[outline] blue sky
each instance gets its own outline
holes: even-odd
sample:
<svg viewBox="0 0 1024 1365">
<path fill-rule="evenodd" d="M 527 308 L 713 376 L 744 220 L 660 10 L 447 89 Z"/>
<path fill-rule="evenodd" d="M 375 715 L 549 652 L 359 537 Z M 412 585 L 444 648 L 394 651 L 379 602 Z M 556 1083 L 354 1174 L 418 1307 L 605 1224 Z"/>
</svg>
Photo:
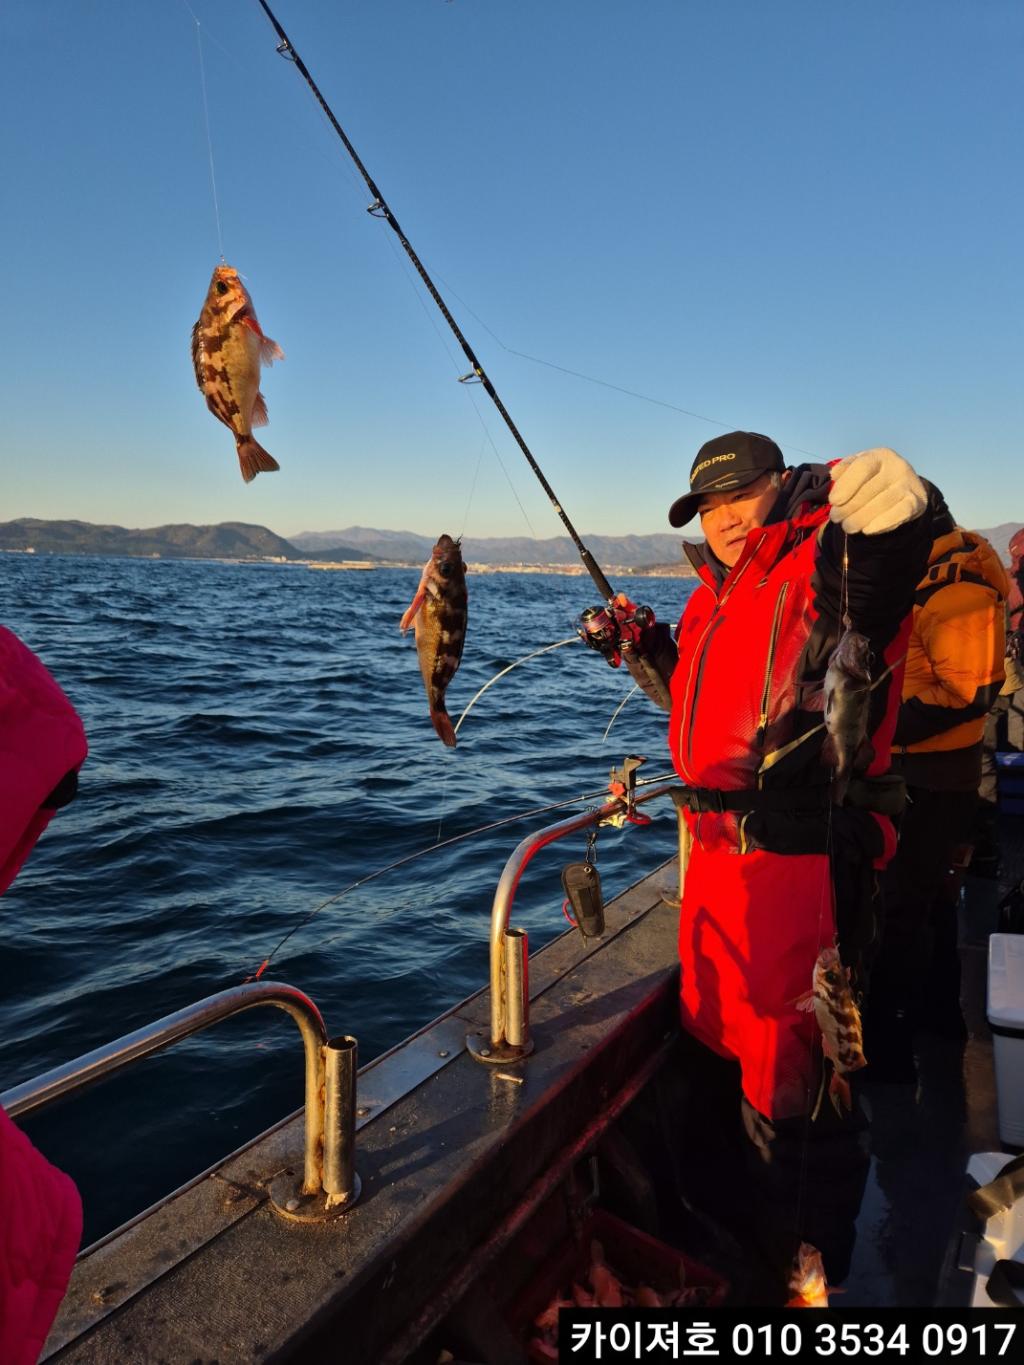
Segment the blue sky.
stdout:
<svg viewBox="0 0 1024 1365">
<path fill-rule="evenodd" d="M 733 425 L 773 434 L 794 462 L 890 443 L 943 486 L 959 520 L 978 527 L 1023 517 L 1021 79 L 1024 9 L 1017 0 L 893 0 L 856 4 L 746 0 L 277 0 L 275 10 L 443 292 L 575 524 L 583 533 L 660 532 L 699 444 Z M 188 0 L 201 25 L 224 254 L 247 278 L 262 325 L 287 354 L 263 379 L 271 419 L 261 438 L 282 469 L 243 486 L 230 434 L 206 410 L 191 373 L 188 338 L 219 255 L 194 22 L 183 0 L 6 0 L 0 13 L 1 308 L 6 342 L 0 376 L 0 520 L 32 515 L 136 525 L 243 520 L 289 533 L 359 524 L 436 533 L 557 535 L 562 528 L 485 394 L 454 382 L 466 366 L 386 225 L 365 214 L 368 195 L 295 70 L 275 53 L 275 37 L 255 0 Z M 570 376 L 514 351 L 659 399 L 664 407 Z"/>
</svg>

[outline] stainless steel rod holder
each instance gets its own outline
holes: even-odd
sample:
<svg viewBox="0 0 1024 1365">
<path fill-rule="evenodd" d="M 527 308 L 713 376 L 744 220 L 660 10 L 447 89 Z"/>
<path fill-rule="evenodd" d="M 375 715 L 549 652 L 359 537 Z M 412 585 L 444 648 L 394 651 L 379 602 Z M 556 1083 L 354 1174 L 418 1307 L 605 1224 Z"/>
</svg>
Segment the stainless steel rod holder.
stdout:
<svg viewBox="0 0 1024 1365">
<path fill-rule="evenodd" d="M 509 1029 L 518 1027 L 508 1019 L 508 973 L 506 959 L 506 941 L 514 896 L 523 872 L 536 853 L 549 844 L 580 830 L 596 825 L 625 809 L 625 803 L 616 796 L 597 810 L 570 817 L 531 834 L 523 839 L 506 862 L 494 896 L 490 929 L 490 1038 L 474 1031 L 467 1036 L 467 1050 L 479 1062 L 507 1064 L 520 1059 L 531 1051 L 533 1046 L 529 1031 L 529 998 L 524 977 L 522 1035 L 525 1040 L 520 1046 L 512 1043 Z M 672 786 L 667 784 L 647 791 L 635 798 L 634 805 L 639 805 L 672 792 Z"/>
<path fill-rule="evenodd" d="M 528 943 L 527 931 L 512 928 L 504 935 L 504 976 L 505 994 L 506 1040 L 510 1047 L 525 1048 L 529 1041 Z"/>
<path fill-rule="evenodd" d="M 358 1066 L 358 1047 L 355 1037 L 343 1036 L 329 1041 L 325 1049 L 325 1115 L 323 1185 L 329 1207 L 354 1204 L 360 1193 L 359 1179 L 355 1171 L 355 1133 L 356 1077 Z"/>
</svg>

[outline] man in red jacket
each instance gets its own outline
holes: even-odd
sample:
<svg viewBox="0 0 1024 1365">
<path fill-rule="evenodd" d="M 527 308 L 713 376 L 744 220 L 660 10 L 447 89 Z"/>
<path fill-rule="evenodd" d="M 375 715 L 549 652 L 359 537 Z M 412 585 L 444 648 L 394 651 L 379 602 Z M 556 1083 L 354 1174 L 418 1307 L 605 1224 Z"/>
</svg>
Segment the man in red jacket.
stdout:
<svg viewBox="0 0 1024 1365">
<path fill-rule="evenodd" d="M 678 626 L 675 645 L 666 626 L 645 624 L 635 644 L 671 685 L 670 751 L 686 789 L 692 846 L 680 916 L 681 1010 L 685 1030 L 740 1071 L 743 1119 L 757 1176 L 752 1222 L 779 1274 L 804 1239 L 823 1251 L 830 1282 L 845 1276 L 867 1164 L 859 1118 L 838 1116 L 827 1099 L 810 1121 L 823 1080 L 821 1034 L 814 1014 L 796 1008 L 809 991 L 820 950 L 837 944 L 857 989 L 876 933 L 874 873 L 894 851 L 893 791 L 885 782 L 915 587 L 928 560 L 927 490 L 907 462 L 890 449 L 870 450 L 833 464 L 787 468 L 777 444 L 758 433 L 733 432 L 703 445 L 691 468 L 690 489 L 670 508 L 669 523 L 681 527 L 699 515 L 705 543 L 684 546 L 699 579 Z M 829 658 L 844 628 L 844 618 L 871 641 L 874 663 L 868 734 L 874 756 L 839 807 L 830 800 L 832 774 L 822 757 L 821 690 Z M 625 629 L 634 612 L 618 607 Z"/>
</svg>

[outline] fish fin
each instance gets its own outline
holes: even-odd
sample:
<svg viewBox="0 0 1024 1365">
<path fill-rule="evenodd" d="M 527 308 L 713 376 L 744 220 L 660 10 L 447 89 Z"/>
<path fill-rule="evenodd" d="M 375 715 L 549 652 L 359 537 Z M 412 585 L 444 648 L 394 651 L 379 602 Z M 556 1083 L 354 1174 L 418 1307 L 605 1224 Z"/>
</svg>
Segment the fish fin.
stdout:
<svg viewBox="0 0 1024 1365">
<path fill-rule="evenodd" d="M 280 466 L 272 456 L 250 436 L 236 438 L 237 449 L 243 480 L 248 484 L 259 472 L 270 472 L 278 470 Z"/>
<path fill-rule="evenodd" d="M 826 766 L 835 767 L 838 760 L 838 755 L 834 739 L 830 733 L 826 733 L 822 743 L 821 752 L 821 757 L 822 761 Z"/>
<path fill-rule="evenodd" d="M 426 589 L 421 586 L 417 591 L 410 605 L 402 616 L 399 627 L 403 634 L 407 631 L 426 599 Z"/>
<path fill-rule="evenodd" d="M 832 803 L 837 806 L 841 806 L 845 800 L 850 780 L 850 774 L 844 774 L 835 778 L 831 784 L 830 799 Z"/>
<path fill-rule="evenodd" d="M 815 997 L 812 991 L 796 999 L 791 1003 L 796 1010 L 804 1012 L 808 1012 L 813 1010 Z"/>
<path fill-rule="evenodd" d="M 446 710 L 430 708 L 430 717 L 436 732 L 446 746 L 452 748 L 456 748 L 456 738 L 450 718 Z"/>
<path fill-rule="evenodd" d="M 799 704 L 802 710 L 816 712 L 823 712 L 825 707 L 825 693 L 823 687 L 819 690 L 811 693 L 804 696 Z"/>
<path fill-rule="evenodd" d="M 253 427 L 264 426 L 268 424 L 268 414 L 266 401 L 262 393 L 258 392 L 255 400 L 251 417 L 251 424 Z"/>
<path fill-rule="evenodd" d="M 265 336 L 262 338 L 260 354 L 262 363 L 268 365 L 272 365 L 275 359 L 279 360 L 285 358 L 285 354 L 277 342 Z"/>
<path fill-rule="evenodd" d="M 264 334 L 255 316 L 248 314 L 240 319 L 241 324 L 249 329 L 259 338 L 261 343 L 260 356 L 262 363 L 270 365 L 276 359 L 284 359 L 284 352 L 278 343 Z"/>
<path fill-rule="evenodd" d="M 844 1109 L 848 1112 L 852 1111 L 852 1097 L 849 1083 L 833 1067 L 833 1074 L 829 1086 L 829 1095 L 837 1114 L 842 1117 Z"/>
</svg>

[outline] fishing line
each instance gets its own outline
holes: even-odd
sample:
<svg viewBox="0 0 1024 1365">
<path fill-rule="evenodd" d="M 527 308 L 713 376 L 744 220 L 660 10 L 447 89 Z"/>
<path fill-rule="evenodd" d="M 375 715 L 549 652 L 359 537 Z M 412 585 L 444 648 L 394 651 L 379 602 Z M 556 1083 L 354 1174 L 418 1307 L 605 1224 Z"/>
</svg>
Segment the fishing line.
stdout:
<svg viewBox="0 0 1024 1365">
<path fill-rule="evenodd" d="M 511 477 L 502 459 L 492 435 L 468 384 L 464 384 L 467 394 L 488 442 L 530 532 L 531 537 L 536 539 L 536 533 L 528 516 Z M 437 324 L 433 315 L 427 307 L 421 293 L 409 271 L 408 267 L 399 254 L 392 238 L 388 237 L 387 242 L 410 286 L 417 300 L 431 324 L 452 364 L 454 372 L 459 377 L 459 365 Z"/>
<path fill-rule="evenodd" d="M 497 681 L 518 666 L 537 656 L 567 645 L 581 642 L 577 634 L 564 640 L 546 646 L 531 652 L 502 669 L 480 688 L 461 713 L 454 729 L 456 736 L 464 720 L 479 698 Z"/>
<path fill-rule="evenodd" d="M 610 602 L 614 596 L 611 586 L 597 562 L 585 546 L 479 360 L 462 332 L 379 188 L 374 181 L 266 0 L 257 0 L 279 39 L 277 50 L 294 65 L 311 90 L 363 179 L 373 199 L 368 209 L 372 216 L 383 219 L 393 231 L 459 344 L 471 368 L 463 378 L 480 382 L 497 409 L 573 541 L 588 572 L 604 599 Z"/>
<path fill-rule="evenodd" d="M 735 429 L 735 423 L 728 423 L 683 408 L 666 400 L 647 395 L 520 351 L 507 345 L 465 301 L 450 284 L 435 270 L 435 274 L 445 287 L 497 343 L 507 353 L 585 381 L 676 412 L 727 430 Z M 821 458 L 817 453 L 808 451 L 791 444 L 779 441 L 781 447 L 817 460 Z"/>
<path fill-rule="evenodd" d="M 483 456 L 485 441 L 481 440 L 472 481 L 459 536 L 460 543 L 464 537 L 474 496 Z"/>
<path fill-rule="evenodd" d="M 610 720 L 602 738 L 602 744 L 606 741 L 613 725 L 616 719 L 626 704 L 630 699 L 639 689 L 639 684 L 635 684 L 631 689 L 623 698 L 617 707 Z"/>
<path fill-rule="evenodd" d="M 305 917 L 282 937 L 254 973 L 245 978 L 245 982 L 258 980 L 284 945 L 292 936 L 311 922 L 320 911 L 337 902 L 354 890 L 399 867 L 437 850 L 515 822 L 586 801 L 609 797 L 606 789 L 587 793 L 513 815 L 449 838 L 409 854 L 347 885 L 339 892 L 315 906 Z M 671 779 L 676 774 L 671 773 L 635 782 L 637 788 L 651 785 Z"/>
<path fill-rule="evenodd" d="M 812 1113 L 810 1083 L 806 1092 L 806 1113 L 804 1123 L 795 1215 L 798 1244 L 797 1256 L 802 1242 L 801 1225 L 806 1192 L 811 1123 L 816 1121 L 825 1097 L 827 1074 L 824 1033 L 818 1023 L 822 1054 L 821 1073 L 817 1098 Z M 827 815 L 823 885 L 819 903 L 816 944 L 820 944 L 823 913 L 827 898 L 832 900 L 834 927 L 833 944 L 838 944 L 837 910 L 832 870 L 833 828 L 833 802 L 830 795 Z M 840 594 L 840 637 L 850 626 L 848 606 L 848 534 L 844 532 Z M 811 991 L 815 990 L 817 957 L 812 975 Z M 812 1016 L 817 1019 L 812 1001 Z M 844 968 L 840 957 L 840 972 Z M 819 957 L 822 949 L 818 946 L 817 953 Z M 834 1075 L 836 1065 L 833 1060 Z"/>
<path fill-rule="evenodd" d="M 210 122 L 201 25 L 199 19 L 186 0 L 181 0 L 195 23 L 205 125 L 208 147 L 209 166 L 220 256 L 221 261 L 225 262 L 221 221 L 216 181 L 213 149 Z"/>
</svg>

